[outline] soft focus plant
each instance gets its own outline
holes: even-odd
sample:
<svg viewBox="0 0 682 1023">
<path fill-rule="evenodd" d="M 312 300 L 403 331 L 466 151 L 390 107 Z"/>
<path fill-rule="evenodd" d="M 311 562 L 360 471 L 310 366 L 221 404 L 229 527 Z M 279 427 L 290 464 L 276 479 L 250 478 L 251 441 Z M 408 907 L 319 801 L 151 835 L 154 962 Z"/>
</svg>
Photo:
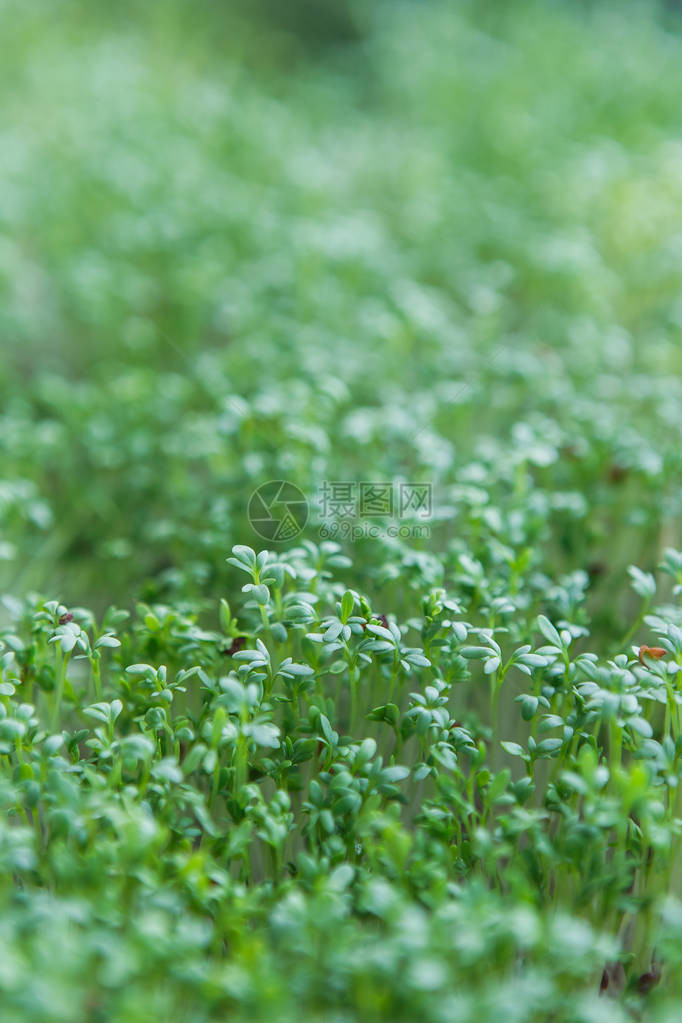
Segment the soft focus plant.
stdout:
<svg viewBox="0 0 682 1023">
<path fill-rule="evenodd" d="M 306 0 L 153 5 L 9 1 L 2 5 L 0 355 L 0 992 L 7 1023 L 149 1023 L 166 1020 L 308 1023 L 546 1023 L 677 1021 L 682 1010 L 682 467 L 681 146 L 682 42 L 673 4 L 409 3 Z M 428 481 L 434 490 L 427 534 L 349 539 L 319 512 L 319 489 L 325 481 Z M 250 494 L 266 480 L 291 480 L 310 501 L 310 520 L 301 535 L 265 551 L 247 520 Z"/>
</svg>

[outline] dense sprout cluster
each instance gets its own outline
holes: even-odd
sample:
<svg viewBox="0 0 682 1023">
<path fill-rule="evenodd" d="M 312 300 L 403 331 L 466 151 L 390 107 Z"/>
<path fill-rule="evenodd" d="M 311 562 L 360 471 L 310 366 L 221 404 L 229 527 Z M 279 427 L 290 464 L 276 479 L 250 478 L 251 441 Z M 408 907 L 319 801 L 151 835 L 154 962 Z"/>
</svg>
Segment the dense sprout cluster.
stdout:
<svg viewBox="0 0 682 1023">
<path fill-rule="evenodd" d="M 445 3 L 237 2 L 197 14 L 195 5 L 14 4 L 0 9 L 7 58 L 0 73 L 1 129 L 0 359 L 0 998 L 7 1023 L 150 1023 L 155 1019 L 295 1023 L 449 1023 L 677 1020 L 682 1004 L 682 532 L 682 299 L 681 34 L 648 5 Z M 328 481 L 428 482 L 434 503 L 424 533 L 342 540 L 319 509 L 319 490 Z M 304 532 L 278 546 L 258 540 L 246 514 L 254 488 L 280 478 L 299 486 L 311 508 Z"/>
<path fill-rule="evenodd" d="M 682 632 L 678 604 L 658 604 L 655 578 L 633 567 L 632 580 L 652 643 L 591 652 L 582 593 L 571 577 L 542 596 L 497 580 L 498 596 L 483 600 L 468 573 L 482 566 L 473 561 L 446 590 L 418 572 L 422 598 L 408 588 L 381 611 L 344 583 L 354 567 L 334 543 L 306 544 L 278 556 L 237 545 L 228 561 L 244 586 L 234 612 L 224 598 L 206 629 L 193 606 L 139 605 L 133 615 L 111 608 L 99 622 L 87 610 L 31 598 L 12 604 L 13 625 L 3 633 L 0 730 L 2 821 L 3 1011 L 8 1019 L 236 1019 L 493 1020 L 502 1010 L 513 1019 L 625 1020 L 614 992 L 634 1011 L 652 987 L 665 1013 L 671 997 L 682 997 L 676 972 L 682 934 L 682 906 L 667 896 L 679 886 Z M 682 553 L 666 550 L 660 579 L 669 595 L 682 593 Z"/>
</svg>

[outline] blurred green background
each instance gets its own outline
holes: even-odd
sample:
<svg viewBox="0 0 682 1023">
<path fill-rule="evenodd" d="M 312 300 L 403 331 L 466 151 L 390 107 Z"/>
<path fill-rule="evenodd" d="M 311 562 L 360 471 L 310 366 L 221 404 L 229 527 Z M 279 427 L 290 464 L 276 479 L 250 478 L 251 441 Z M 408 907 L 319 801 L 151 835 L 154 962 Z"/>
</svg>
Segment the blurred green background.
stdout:
<svg viewBox="0 0 682 1023">
<path fill-rule="evenodd" d="M 596 617 L 608 628 L 618 616 L 625 564 L 653 567 L 664 547 L 679 542 L 682 287 L 682 29 L 674 4 L 353 2 L 105 3 L 3 3 L 0 162 L 0 589 L 19 595 L 31 589 L 93 607 L 220 593 L 226 579 L 224 557 L 234 543 L 260 544 L 245 516 L 249 494 L 268 478 L 290 478 L 314 501 L 323 480 L 426 479 L 433 482 L 436 505 L 430 539 L 350 544 L 358 586 L 407 586 L 415 572 L 440 580 L 463 551 L 549 579 L 580 569 L 590 576 Z M 314 514 L 305 537 L 315 540 Z"/>
</svg>

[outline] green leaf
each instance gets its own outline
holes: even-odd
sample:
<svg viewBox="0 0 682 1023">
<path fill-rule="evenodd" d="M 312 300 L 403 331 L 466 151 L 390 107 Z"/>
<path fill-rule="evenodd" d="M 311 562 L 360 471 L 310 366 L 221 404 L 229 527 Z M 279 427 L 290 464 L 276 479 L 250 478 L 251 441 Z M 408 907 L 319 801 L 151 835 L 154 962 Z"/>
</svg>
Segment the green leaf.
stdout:
<svg viewBox="0 0 682 1023">
<path fill-rule="evenodd" d="M 475 646 L 465 646 L 460 650 L 460 654 L 466 659 L 471 660 L 482 660 L 490 657 L 491 651 L 489 647 Z"/>
<path fill-rule="evenodd" d="M 375 625 L 370 623 L 366 627 L 366 632 L 371 633 L 390 642 L 393 646 L 395 643 L 395 638 L 390 630 L 380 625 Z"/>
<path fill-rule="evenodd" d="M 321 714 L 319 719 L 323 734 L 330 746 L 334 747 L 338 740 L 338 735 L 334 732 L 328 719 L 324 714 Z"/>
<path fill-rule="evenodd" d="M 500 743 L 501 747 L 511 756 L 525 758 L 527 755 L 525 751 L 521 745 L 515 742 L 505 740 Z"/>
<path fill-rule="evenodd" d="M 559 648 L 563 647 L 562 641 L 558 631 L 546 616 L 542 615 L 538 615 L 537 621 L 538 629 L 542 634 L 550 643 Z"/>
<path fill-rule="evenodd" d="M 541 741 L 537 746 L 535 751 L 535 755 L 542 758 L 550 756 L 558 752 L 563 745 L 563 740 L 558 738 L 548 738 Z"/>
<path fill-rule="evenodd" d="M 346 590 L 343 595 L 341 606 L 341 620 L 346 623 L 353 612 L 355 600 L 352 593 L 350 590 Z"/>
<path fill-rule="evenodd" d="M 103 635 L 95 642 L 95 649 L 102 647 L 111 648 L 117 648 L 121 646 L 120 640 L 111 635 Z"/>
<path fill-rule="evenodd" d="M 539 702 L 538 698 L 536 696 L 529 694 L 522 694 L 516 697 L 516 701 L 521 703 L 521 714 L 524 720 L 531 720 L 534 716 L 538 708 Z"/>
<path fill-rule="evenodd" d="M 151 665 L 143 663 L 138 663 L 125 667 L 125 673 L 134 676 L 156 676 L 156 669 Z"/>
<path fill-rule="evenodd" d="M 253 549 L 248 546 L 242 545 L 236 545 L 232 547 L 232 553 L 236 559 L 251 569 L 255 568 L 257 563 L 256 555 Z"/>
<path fill-rule="evenodd" d="M 400 714 L 397 704 L 389 703 L 373 709 L 367 716 L 368 720 L 379 721 L 383 721 L 395 728 L 400 720 Z"/>
<path fill-rule="evenodd" d="M 632 581 L 631 585 L 634 591 L 640 596 L 645 599 L 650 599 L 656 594 L 656 583 L 653 575 L 642 571 L 636 566 L 632 565 L 627 568 Z"/>
<path fill-rule="evenodd" d="M 511 778 L 511 771 L 507 768 L 505 768 L 496 774 L 488 786 L 486 794 L 488 800 L 490 804 L 494 803 L 506 790 Z"/>
</svg>

